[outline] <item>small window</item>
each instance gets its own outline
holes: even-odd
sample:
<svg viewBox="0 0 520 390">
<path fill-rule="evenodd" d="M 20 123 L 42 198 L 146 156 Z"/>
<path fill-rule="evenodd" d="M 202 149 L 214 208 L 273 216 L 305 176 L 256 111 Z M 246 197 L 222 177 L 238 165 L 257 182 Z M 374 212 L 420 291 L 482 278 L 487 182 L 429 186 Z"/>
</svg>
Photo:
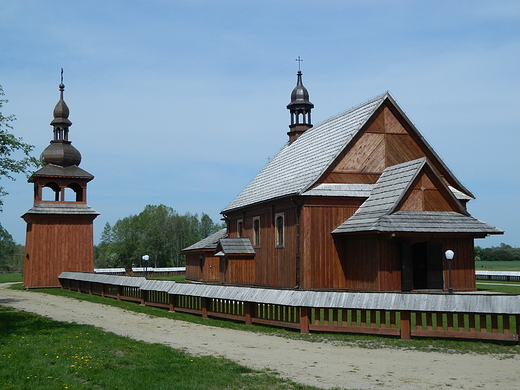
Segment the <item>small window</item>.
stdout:
<svg viewBox="0 0 520 390">
<path fill-rule="evenodd" d="M 281 214 L 277 214 L 275 218 L 276 238 L 275 243 L 276 241 L 276 247 L 283 247 L 284 245 L 284 215 L 282 212 Z"/>
<path fill-rule="evenodd" d="M 237 220 L 237 237 L 240 238 L 241 238 L 243 233 L 242 234 L 243 228 L 243 221 L 244 220 L 241 219 Z"/>
<path fill-rule="evenodd" d="M 259 246 L 260 244 L 260 217 L 254 217 L 253 220 L 253 245 L 255 246 Z"/>
</svg>

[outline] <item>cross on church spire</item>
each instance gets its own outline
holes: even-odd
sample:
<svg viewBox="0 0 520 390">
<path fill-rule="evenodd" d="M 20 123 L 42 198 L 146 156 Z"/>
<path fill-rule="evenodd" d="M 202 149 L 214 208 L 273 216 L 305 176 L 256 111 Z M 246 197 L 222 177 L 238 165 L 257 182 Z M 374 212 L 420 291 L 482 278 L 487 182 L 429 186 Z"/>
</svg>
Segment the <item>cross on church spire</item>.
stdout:
<svg viewBox="0 0 520 390">
<path fill-rule="evenodd" d="M 299 69 L 297 70 L 301 71 L 301 67 L 300 66 L 303 61 L 300 57 L 299 55 L 297 59 L 294 60 L 297 61 L 298 61 L 298 67 Z"/>
</svg>

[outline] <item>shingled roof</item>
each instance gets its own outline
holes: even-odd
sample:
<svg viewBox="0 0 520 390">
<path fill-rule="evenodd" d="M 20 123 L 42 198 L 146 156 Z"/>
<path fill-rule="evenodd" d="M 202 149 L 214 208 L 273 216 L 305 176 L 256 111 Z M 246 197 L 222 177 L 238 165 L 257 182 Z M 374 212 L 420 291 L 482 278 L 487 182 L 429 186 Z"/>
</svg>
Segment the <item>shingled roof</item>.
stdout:
<svg viewBox="0 0 520 390">
<path fill-rule="evenodd" d="M 215 250 L 220 239 L 226 237 L 227 232 L 226 227 L 213 234 L 182 250 L 182 252 L 190 251 L 195 250 L 211 249 Z"/>
<path fill-rule="evenodd" d="M 255 251 L 249 239 L 250 238 L 221 238 L 217 246 L 217 253 L 215 253 L 215 256 L 238 255 L 255 255 Z"/>
<path fill-rule="evenodd" d="M 467 212 L 458 202 L 454 201 L 455 196 L 444 183 L 441 178 L 437 176 L 437 184 L 441 186 L 441 190 L 446 197 L 448 202 L 455 206 L 453 210 L 441 211 L 404 211 L 397 208 L 403 202 L 405 196 L 419 174 L 427 170 L 432 175 L 437 175 L 425 157 L 386 168 L 376 183 L 370 196 L 351 217 L 332 232 L 333 234 L 364 232 L 390 232 L 451 233 L 496 234 L 504 233 L 495 227 L 471 217 Z"/>
<path fill-rule="evenodd" d="M 40 176 L 47 177 L 57 177 L 78 178 L 91 180 L 95 177 L 76 165 L 64 167 L 49 163 L 37 171 L 33 173 L 29 179 L 29 182 L 33 182 L 35 178 Z"/>
<path fill-rule="evenodd" d="M 321 123 L 306 131 L 294 142 L 285 144 L 281 150 L 230 204 L 221 211 L 225 213 L 248 206 L 284 197 L 303 194 L 310 189 L 369 120 L 379 107 L 386 101 L 393 105 L 401 114 L 408 124 L 418 135 L 435 158 L 457 185 L 466 195 L 472 198 L 471 193 L 462 186 L 436 153 L 425 140 L 393 99 L 388 92 L 349 110 L 344 112 Z M 333 194 L 327 189 L 322 187 L 317 190 L 324 190 L 320 195 Z M 365 189 L 357 188 L 357 196 L 362 196 Z M 354 188 L 348 188 L 349 192 Z"/>
</svg>

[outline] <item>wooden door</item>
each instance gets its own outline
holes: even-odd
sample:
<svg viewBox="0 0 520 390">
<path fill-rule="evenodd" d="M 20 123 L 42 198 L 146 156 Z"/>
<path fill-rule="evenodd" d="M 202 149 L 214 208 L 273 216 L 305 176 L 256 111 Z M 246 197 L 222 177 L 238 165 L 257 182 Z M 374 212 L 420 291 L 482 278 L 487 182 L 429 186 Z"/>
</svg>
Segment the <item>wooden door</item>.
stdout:
<svg viewBox="0 0 520 390">
<path fill-rule="evenodd" d="M 438 242 L 426 242 L 427 260 L 427 289 L 443 289 L 443 265 L 442 244 Z"/>
<path fill-rule="evenodd" d="M 443 269 L 442 244 L 437 242 L 428 241 L 426 242 L 420 242 L 412 245 L 413 289 L 443 289 Z"/>
</svg>

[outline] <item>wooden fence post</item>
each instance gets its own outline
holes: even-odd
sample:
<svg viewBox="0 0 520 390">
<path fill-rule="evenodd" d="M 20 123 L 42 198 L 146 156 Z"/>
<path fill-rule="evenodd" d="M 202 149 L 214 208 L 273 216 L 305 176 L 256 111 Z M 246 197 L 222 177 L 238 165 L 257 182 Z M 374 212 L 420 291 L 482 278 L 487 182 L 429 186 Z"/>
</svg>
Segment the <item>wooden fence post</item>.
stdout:
<svg viewBox="0 0 520 390">
<path fill-rule="evenodd" d="M 175 312 L 175 309 L 177 301 L 177 296 L 173 294 L 172 294 L 170 295 L 169 296 L 169 311 L 171 312 Z"/>
<path fill-rule="evenodd" d="M 306 334 L 310 333 L 309 324 L 310 326 L 310 308 L 308 307 L 301 307 L 300 328 L 300 332 L 302 333 L 306 333 Z"/>
<path fill-rule="evenodd" d="M 120 301 L 121 299 L 123 288 L 123 286 L 119 285 L 121 286 L 118 286 L 117 300 Z"/>
<path fill-rule="evenodd" d="M 208 312 L 210 308 L 210 303 L 211 303 L 210 299 L 206 297 L 202 297 L 201 300 L 201 307 L 202 317 L 204 318 L 208 318 Z"/>
<path fill-rule="evenodd" d="M 146 305 L 146 301 L 148 300 L 148 291 L 146 290 L 141 290 L 141 294 L 140 303 L 142 305 Z"/>
<path fill-rule="evenodd" d="M 516 317 L 516 328 L 517 340 L 517 344 L 520 345 L 520 314 L 517 314 Z"/>
<path fill-rule="evenodd" d="M 246 325 L 253 325 L 252 319 L 255 315 L 254 310 L 254 303 L 250 302 L 244 302 L 244 306 L 245 322 Z"/>
<path fill-rule="evenodd" d="M 401 311 L 400 314 L 400 338 L 404 340 L 411 340 L 411 336 L 410 311 Z"/>
</svg>

